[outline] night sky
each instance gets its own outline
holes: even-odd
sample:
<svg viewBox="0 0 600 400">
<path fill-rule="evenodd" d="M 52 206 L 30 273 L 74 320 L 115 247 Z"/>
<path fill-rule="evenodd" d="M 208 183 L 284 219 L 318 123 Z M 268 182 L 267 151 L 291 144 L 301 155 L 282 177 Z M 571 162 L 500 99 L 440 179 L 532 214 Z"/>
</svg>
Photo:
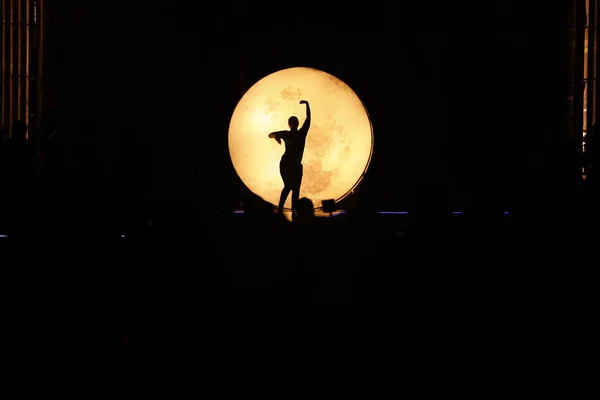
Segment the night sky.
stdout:
<svg viewBox="0 0 600 400">
<path fill-rule="evenodd" d="M 375 147 L 371 168 L 359 190 L 360 198 L 380 209 L 410 209 L 424 185 L 435 184 L 442 188 L 451 207 L 463 208 L 483 195 L 501 207 L 509 205 L 528 175 L 528 157 L 542 137 L 556 135 L 556 121 L 564 117 L 567 80 L 564 55 L 566 28 L 562 22 L 566 9 L 559 1 L 537 9 L 517 1 L 477 2 L 477 8 L 450 6 L 445 1 L 417 2 L 418 6 L 399 5 L 392 2 L 257 2 L 223 1 L 192 6 L 192 2 L 174 1 L 161 3 L 132 0 L 97 3 L 63 1 L 48 22 L 47 49 L 53 62 L 46 68 L 47 94 L 56 91 L 55 100 L 48 100 L 47 114 L 55 114 L 66 131 L 76 131 L 85 125 L 91 133 L 80 140 L 94 146 L 89 162 L 95 164 L 93 182 L 101 188 L 115 173 L 115 159 L 124 153 L 120 131 L 129 131 L 135 146 L 127 153 L 139 176 L 138 197 L 154 211 L 220 206 L 241 198 L 245 193 L 229 161 L 227 142 L 228 121 L 242 92 L 262 77 L 285 67 L 305 66 L 321 69 L 345 81 L 363 100 L 371 116 L 375 134 Z"/>
</svg>

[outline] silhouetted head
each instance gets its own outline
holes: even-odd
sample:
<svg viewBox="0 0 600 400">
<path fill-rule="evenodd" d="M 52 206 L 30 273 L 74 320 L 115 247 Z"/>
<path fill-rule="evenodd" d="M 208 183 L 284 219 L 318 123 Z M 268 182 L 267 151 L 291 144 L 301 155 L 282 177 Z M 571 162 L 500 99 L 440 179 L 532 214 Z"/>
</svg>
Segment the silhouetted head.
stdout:
<svg viewBox="0 0 600 400">
<path fill-rule="evenodd" d="M 306 219 L 314 217 L 314 204 L 309 198 L 303 197 L 298 200 L 296 208 L 297 217 L 302 219 Z"/>
<path fill-rule="evenodd" d="M 295 116 L 291 116 L 288 120 L 288 124 L 291 130 L 297 130 L 299 125 L 299 121 L 297 117 Z"/>
<path fill-rule="evenodd" d="M 20 121 L 16 121 L 13 125 L 12 138 L 14 140 L 24 140 L 26 139 L 27 129 L 25 122 L 18 120 Z"/>
</svg>

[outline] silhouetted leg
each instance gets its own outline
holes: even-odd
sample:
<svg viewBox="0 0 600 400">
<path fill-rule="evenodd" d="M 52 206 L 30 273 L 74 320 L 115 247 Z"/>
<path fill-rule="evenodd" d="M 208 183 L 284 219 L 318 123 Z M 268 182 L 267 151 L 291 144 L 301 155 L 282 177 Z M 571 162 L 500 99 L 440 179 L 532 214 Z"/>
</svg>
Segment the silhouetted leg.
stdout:
<svg viewBox="0 0 600 400">
<path fill-rule="evenodd" d="M 303 175 L 303 167 L 300 163 L 294 171 L 294 185 L 292 191 L 292 216 L 296 216 L 296 208 L 300 193 L 300 189 Z"/>
<path fill-rule="evenodd" d="M 290 188 L 286 187 L 284 187 L 281 192 L 281 193 L 279 201 L 279 208 L 282 212 L 285 203 L 289 194 L 291 190 Z"/>
<path fill-rule="evenodd" d="M 284 185 L 284 187 L 281 192 L 278 207 L 280 212 L 282 212 L 286 201 L 291 189 L 289 182 L 290 178 L 290 172 L 289 163 L 285 162 L 283 157 L 279 164 L 280 172 Z"/>
<path fill-rule="evenodd" d="M 300 188 L 299 187 L 295 187 L 297 188 L 292 189 L 292 215 L 295 215 L 296 213 L 297 204 L 299 197 Z"/>
</svg>

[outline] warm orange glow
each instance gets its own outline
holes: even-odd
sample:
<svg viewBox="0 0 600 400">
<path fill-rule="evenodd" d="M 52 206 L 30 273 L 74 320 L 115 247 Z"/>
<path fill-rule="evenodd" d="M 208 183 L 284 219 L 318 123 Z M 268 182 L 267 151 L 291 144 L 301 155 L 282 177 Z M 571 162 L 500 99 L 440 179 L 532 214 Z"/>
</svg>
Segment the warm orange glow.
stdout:
<svg viewBox="0 0 600 400">
<path fill-rule="evenodd" d="M 365 107 L 349 86 L 332 75 L 316 69 L 298 67 L 278 71 L 260 80 L 246 92 L 234 110 L 229 127 L 229 151 L 234 168 L 241 179 L 250 190 L 272 204 L 277 204 L 283 184 L 279 171 L 279 162 L 285 146 L 267 138 L 268 133 L 288 129 L 287 121 L 290 116 L 296 115 L 302 125 L 305 118 L 305 106 L 299 104 L 299 100 L 308 100 L 312 111 L 312 123 L 308 135 L 303 159 L 304 173 L 300 195 L 312 199 L 316 207 L 320 207 L 323 199 L 340 199 L 346 196 L 360 181 L 369 165 L 373 144 L 372 127 Z M 292 199 L 288 198 L 286 207 L 290 207 Z"/>
</svg>

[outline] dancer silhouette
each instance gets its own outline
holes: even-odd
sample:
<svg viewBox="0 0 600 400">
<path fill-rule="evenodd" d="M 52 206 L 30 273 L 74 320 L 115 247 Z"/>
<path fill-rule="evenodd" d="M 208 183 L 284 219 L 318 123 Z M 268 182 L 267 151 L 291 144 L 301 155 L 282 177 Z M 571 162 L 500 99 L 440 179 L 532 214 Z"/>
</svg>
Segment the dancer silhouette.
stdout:
<svg viewBox="0 0 600 400">
<path fill-rule="evenodd" d="M 292 216 L 296 216 L 296 210 L 303 174 L 303 168 L 302 161 L 307 135 L 310 128 L 311 120 L 311 112 L 309 103 L 305 100 L 301 100 L 300 104 L 306 104 L 306 118 L 301 128 L 298 129 L 299 121 L 296 116 L 292 116 L 288 119 L 288 123 L 290 130 L 279 131 L 270 133 L 268 137 L 274 139 L 280 144 L 283 139 L 285 146 L 285 150 L 280 162 L 280 172 L 284 185 L 280 197 L 278 207 L 279 211 L 281 212 L 289 194 L 292 193 Z"/>
</svg>

